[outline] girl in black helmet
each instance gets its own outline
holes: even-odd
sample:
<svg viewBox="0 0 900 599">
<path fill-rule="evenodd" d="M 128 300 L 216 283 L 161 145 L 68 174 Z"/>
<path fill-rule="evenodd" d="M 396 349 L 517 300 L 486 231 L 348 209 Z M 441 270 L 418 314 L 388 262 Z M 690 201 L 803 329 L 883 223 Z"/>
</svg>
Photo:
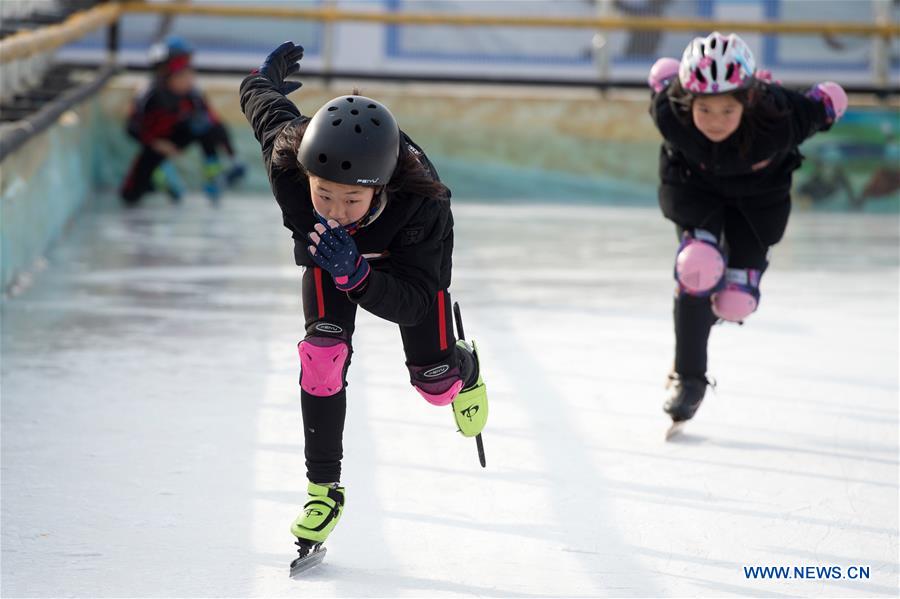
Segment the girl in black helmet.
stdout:
<svg viewBox="0 0 900 599">
<path fill-rule="evenodd" d="M 412 385 L 430 404 L 452 406 L 457 425 L 465 436 L 479 435 L 487 419 L 487 399 L 474 346 L 454 339 L 449 296 L 453 234 L 450 194 L 423 151 L 398 126 L 391 112 L 378 101 L 358 95 L 336 97 L 308 118 L 285 96 L 302 85 L 284 78 L 298 71 L 303 49 L 287 41 L 270 54 L 263 65 L 244 80 L 240 88 L 241 107 L 259 141 L 275 198 L 282 209 L 284 225 L 293 233 L 296 264 L 303 266 L 302 291 L 307 337 L 298 345 L 301 361 L 301 396 L 309 501 L 290 529 L 298 539 L 301 557 L 324 541 L 342 514 L 345 493 L 340 481 L 343 429 L 346 404 L 346 374 L 352 352 L 351 341 L 358 306 L 399 326 Z"/>
</svg>

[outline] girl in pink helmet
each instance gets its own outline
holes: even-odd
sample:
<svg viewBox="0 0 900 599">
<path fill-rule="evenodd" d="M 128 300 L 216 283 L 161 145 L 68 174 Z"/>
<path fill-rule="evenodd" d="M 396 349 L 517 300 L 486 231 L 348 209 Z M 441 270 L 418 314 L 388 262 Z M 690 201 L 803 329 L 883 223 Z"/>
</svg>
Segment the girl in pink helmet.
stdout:
<svg viewBox="0 0 900 599">
<path fill-rule="evenodd" d="M 756 310 L 760 299 L 759 281 L 768 264 L 768 250 L 782 238 L 789 217 L 792 174 L 803 160 L 797 146 L 817 132 L 828 130 L 847 109 L 847 96 L 836 82 L 819 83 L 804 93 L 793 92 L 772 81 L 768 73 L 757 70 L 754 55 L 739 36 L 715 33 L 692 40 L 680 61 L 662 57 L 653 66 L 647 81 L 653 90 L 650 113 L 663 138 L 660 157 L 659 201 L 664 216 L 675 223 L 680 243 L 676 252 L 674 316 L 676 343 L 674 370 L 669 379 L 671 393 L 663 407 L 676 425 L 695 416 L 707 388 L 707 344 L 711 326 L 718 321 L 741 322 Z"/>
</svg>

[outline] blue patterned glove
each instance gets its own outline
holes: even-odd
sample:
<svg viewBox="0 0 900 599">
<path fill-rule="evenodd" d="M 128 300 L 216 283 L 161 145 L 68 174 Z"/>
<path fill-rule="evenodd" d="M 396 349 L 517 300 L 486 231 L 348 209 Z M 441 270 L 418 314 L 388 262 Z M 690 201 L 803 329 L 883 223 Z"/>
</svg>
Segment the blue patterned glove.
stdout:
<svg viewBox="0 0 900 599">
<path fill-rule="evenodd" d="M 342 291 L 351 291 L 358 288 L 364 283 L 370 272 L 370 267 L 365 259 L 359 253 L 355 242 L 346 230 L 335 221 L 331 220 L 327 225 L 316 224 L 316 233 L 308 236 L 313 245 L 307 247 L 313 261 L 320 267 L 330 273 L 334 279 L 336 288 Z"/>
</svg>

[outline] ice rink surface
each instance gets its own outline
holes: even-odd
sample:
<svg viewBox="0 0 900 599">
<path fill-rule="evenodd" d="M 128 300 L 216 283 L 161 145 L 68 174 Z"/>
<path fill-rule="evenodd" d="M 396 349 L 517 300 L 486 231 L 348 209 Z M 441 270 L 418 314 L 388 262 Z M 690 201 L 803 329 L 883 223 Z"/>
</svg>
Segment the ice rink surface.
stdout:
<svg viewBox="0 0 900 599">
<path fill-rule="evenodd" d="M 157 198 L 128 213 L 107 200 L 78 220 L 31 288 L 2 304 L 2 596 L 276 596 L 321 597 L 467 596 L 752 596 L 783 597 L 894 596 L 898 594 L 898 221 L 896 215 L 795 214 L 763 280 L 761 308 L 745 326 L 717 326 L 712 333 L 710 372 L 720 383 L 679 442 L 664 443 L 663 385 L 672 362 L 671 275 L 676 235 L 655 209 L 551 205 L 457 205 L 453 298 L 462 304 L 467 334 L 479 341 L 492 412 L 484 436 L 489 467 L 479 468 L 473 441 L 456 434 L 449 409 L 427 405 L 409 385 L 397 327 L 360 310 L 349 379 L 344 471 L 349 504 L 329 544 L 327 562 L 298 582 L 286 576 L 294 548 L 288 527 L 305 499 L 296 344 L 303 334 L 298 269 L 293 264 L 291 239 L 272 198 L 228 198 L 218 211 L 192 196 L 184 207 L 170 207 Z M 868 566 L 869 579 L 747 579 L 743 566 Z M 558 253 L 563 242 L 576 251 L 565 261 Z"/>
</svg>

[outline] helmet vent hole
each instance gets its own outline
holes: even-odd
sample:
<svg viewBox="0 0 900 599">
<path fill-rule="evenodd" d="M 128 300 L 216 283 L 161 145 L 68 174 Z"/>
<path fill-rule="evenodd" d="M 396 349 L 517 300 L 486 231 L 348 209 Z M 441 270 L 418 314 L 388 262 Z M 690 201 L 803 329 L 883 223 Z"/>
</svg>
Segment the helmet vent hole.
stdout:
<svg viewBox="0 0 900 599">
<path fill-rule="evenodd" d="M 330 112 L 332 112 L 338 110 L 338 107 L 336 106 L 331 106 L 326 109 Z"/>
<path fill-rule="evenodd" d="M 343 161 L 341 164 L 341 168 L 344 170 L 350 170 L 352 166 L 350 162 L 348 161 Z"/>
<path fill-rule="evenodd" d="M 362 129 L 359 124 L 355 125 L 354 129 L 356 133 L 361 133 L 362 131 Z"/>
<path fill-rule="evenodd" d="M 318 156 L 318 161 L 323 164 L 327 162 L 327 155 L 323 153 L 320 153 Z"/>
<path fill-rule="evenodd" d="M 716 38 L 713 38 L 710 42 L 710 47 L 711 49 L 715 49 L 717 41 Z"/>
<path fill-rule="evenodd" d="M 711 63 L 710 69 L 713 81 L 717 80 L 718 79 L 717 72 L 717 64 L 715 61 Z"/>
<path fill-rule="evenodd" d="M 726 51 L 728 46 L 729 41 L 727 40 L 726 39 L 723 43 L 722 49 L 723 55 Z"/>
<path fill-rule="evenodd" d="M 359 113 L 360 112 L 356 109 L 353 109 L 350 111 L 352 115 L 358 115 Z"/>
<path fill-rule="evenodd" d="M 730 80 L 734 72 L 735 68 L 735 64 L 730 62 L 726 70 L 725 78 L 726 80 Z"/>
<path fill-rule="evenodd" d="M 375 104 L 369 104 L 367 107 L 370 109 L 375 109 L 377 108 Z"/>
<path fill-rule="evenodd" d="M 707 81 L 705 77 L 702 73 L 701 69 L 697 68 L 695 71 L 696 78 L 702 83 L 706 83 Z"/>
<path fill-rule="evenodd" d="M 351 97 L 346 98 L 347 101 L 351 103 L 355 102 L 353 101 L 355 100 Z"/>
<path fill-rule="evenodd" d="M 380 126 L 380 120 L 378 119 L 372 118 L 371 121 L 375 126 Z"/>
<path fill-rule="evenodd" d="M 333 127 L 334 126 L 337 126 L 341 124 L 342 120 L 343 119 L 337 119 L 332 122 Z"/>
</svg>

